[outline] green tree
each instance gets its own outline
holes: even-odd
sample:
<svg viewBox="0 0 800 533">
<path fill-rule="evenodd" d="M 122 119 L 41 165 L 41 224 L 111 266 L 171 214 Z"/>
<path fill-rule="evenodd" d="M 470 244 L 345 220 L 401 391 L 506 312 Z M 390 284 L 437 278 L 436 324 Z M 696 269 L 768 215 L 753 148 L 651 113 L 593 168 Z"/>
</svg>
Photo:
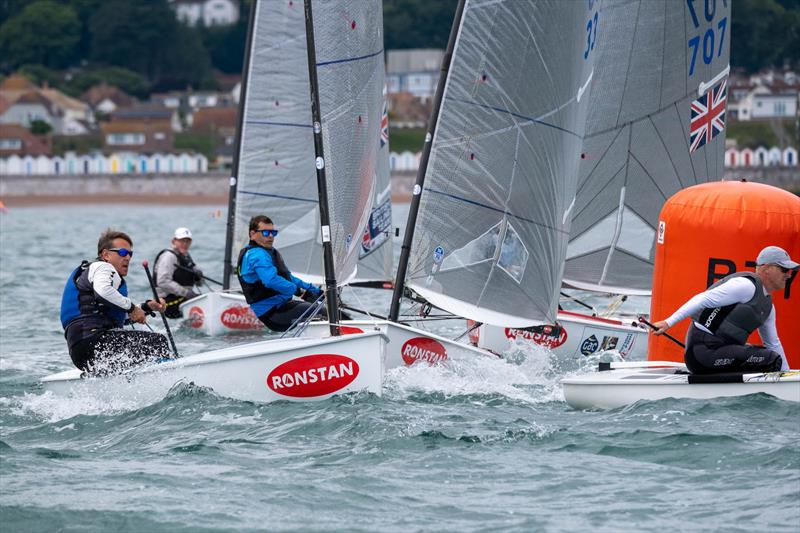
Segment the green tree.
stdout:
<svg viewBox="0 0 800 533">
<path fill-rule="evenodd" d="M 69 6 L 62 5 L 50 0 L 39 0 L 27 5 L 21 12 L 5 21 L 0 28 L 0 56 L 6 60 L 10 69 L 26 63 L 44 65 L 48 67 L 59 68 L 67 67 L 77 60 L 76 52 L 80 37 L 80 23 L 74 10 Z"/>
<path fill-rule="evenodd" d="M 732 3 L 731 54 L 731 65 L 743 67 L 751 73 L 770 66 L 782 67 L 785 62 L 797 65 L 800 52 L 800 8 L 796 0 L 782 0 L 782 4 L 775 0 L 737 0 Z M 789 11 L 784 5 L 790 6 Z"/>
<path fill-rule="evenodd" d="M 76 74 L 67 85 L 66 90 L 71 95 L 76 96 L 81 94 L 93 86 L 104 82 L 118 87 L 130 95 L 142 98 L 146 98 L 150 92 L 150 85 L 144 77 L 137 73 L 121 67 L 108 67 L 82 71 Z"/>
<path fill-rule="evenodd" d="M 386 29 L 385 40 L 386 49 L 426 48 L 424 47 L 441 48 L 446 47 L 455 11 L 457 0 L 384 0 L 383 4 L 384 16 L 384 25 Z"/>
<path fill-rule="evenodd" d="M 30 127 L 30 131 L 35 135 L 46 135 L 52 131 L 52 127 L 47 121 L 37 119 L 32 121 Z"/>
</svg>

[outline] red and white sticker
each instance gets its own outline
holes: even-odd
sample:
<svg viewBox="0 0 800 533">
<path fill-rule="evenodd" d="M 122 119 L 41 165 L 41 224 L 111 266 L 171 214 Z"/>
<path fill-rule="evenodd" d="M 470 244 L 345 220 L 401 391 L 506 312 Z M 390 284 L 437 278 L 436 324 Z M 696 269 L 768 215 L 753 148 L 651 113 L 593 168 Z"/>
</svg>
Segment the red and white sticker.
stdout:
<svg viewBox="0 0 800 533">
<path fill-rule="evenodd" d="M 507 338 L 512 340 L 520 337 L 524 339 L 546 347 L 551 349 L 563 345 L 567 339 L 567 333 L 565 328 L 561 327 L 554 327 L 546 326 L 542 332 L 532 332 L 524 330 L 509 328 L 505 328 L 505 334 Z"/>
<path fill-rule="evenodd" d="M 194 306 L 190 308 L 188 315 L 188 322 L 190 327 L 195 328 L 202 328 L 204 321 L 204 313 L 201 307 Z"/>
<path fill-rule="evenodd" d="M 340 325 L 339 327 L 341 334 L 345 335 L 350 334 L 357 334 L 364 333 L 364 331 L 360 328 L 354 326 Z"/>
<path fill-rule="evenodd" d="M 411 365 L 417 362 L 424 361 L 433 364 L 447 360 L 447 354 L 444 346 L 437 340 L 425 337 L 416 337 L 410 339 L 404 343 L 401 349 L 401 357 L 407 365 Z"/>
<path fill-rule="evenodd" d="M 285 396 L 300 398 L 306 398 L 327 395 L 338 391 L 344 388 L 356 379 L 360 370 L 357 362 L 347 356 L 334 354 L 315 354 L 296 358 L 285 362 L 273 369 L 267 377 L 267 385 L 272 391 Z"/>
<path fill-rule="evenodd" d="M 222 324 L 231 329 L 260 329 L 264 328 L 263 323 L 258 319 L 249 306 L 234 306 L 224 310 L 220 316 L 220 320 Z"/>
</svg>

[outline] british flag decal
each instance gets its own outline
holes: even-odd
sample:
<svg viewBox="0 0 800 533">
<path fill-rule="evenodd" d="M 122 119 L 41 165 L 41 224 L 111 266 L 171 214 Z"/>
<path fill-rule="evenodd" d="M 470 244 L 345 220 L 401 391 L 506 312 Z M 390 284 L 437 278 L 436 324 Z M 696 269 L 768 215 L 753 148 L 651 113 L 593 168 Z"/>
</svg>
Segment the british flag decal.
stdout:
<svg viewBox="0 0 800 533">
<path fill-rule="evenodd" d="M 382 148 L 388 143 L 389 137 L 389 128 L 388 109 L 387 102 L 385 99 L 384 101 L 382 117 L 380 124 L 380 148 Z"/>
<path fill-rule="evenodd" d="M 727 78 L 718 85 L 710 88 L 699 98 L 691 103 L 690 148 L 690 153 L 694 152 L 699 148 L 712 141 L 725 127 L 725 116 L 727 97 Z"/>
</svg>

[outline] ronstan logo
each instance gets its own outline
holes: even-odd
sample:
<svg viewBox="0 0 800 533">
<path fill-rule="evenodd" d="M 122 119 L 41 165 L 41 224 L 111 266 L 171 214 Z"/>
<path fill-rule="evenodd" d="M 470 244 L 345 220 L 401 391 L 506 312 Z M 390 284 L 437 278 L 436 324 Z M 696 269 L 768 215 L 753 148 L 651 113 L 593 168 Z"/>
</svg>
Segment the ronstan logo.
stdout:
<svg viewBox="0 0 800 533">
<path fill-rule="evenodd" d="M 203 309 L 197 306 L 193 306 L 189 311 L 189 315 L 188 318 L 190 327 L 195 328 L 200 328 L 203 326 L 204 318 L 204 314 Z"/>
<path fill-rule="evenodd" d="M 264 327 L 260 320 L 255 315 L 249 307 L 243 306 L 233 306 L 223 311 L 220 317 L 222 324 L 231 329 L 260 329 Z"/>
<path fill-rule="evenodd" d="M 567 339 L 567 331 L 564 327 L 556 328 L 551 327 L 542 332 L 532 332 L 524 330 L 508 328 L 505 329 L 505 334 L 508 339 L 514 339 L 520 337 L 551 349 L 563 345 Z"/>
<path fill-rule="evenodd" d="M 270 389 L 279 394 L 292 397 L 305 398 L 331 394 L 344 388 L 355 380 L 359 373 L 359 366 L 356 361 L 346 356 L 334 354 L 315 354 L 296 358 L 285 362 L 273 369 L 267 377 L 267 384 Z"/>
<path fill-rule="evenodd" d="M 407 365 L 411 365 L 419 361 L 426 361 L 432 364 L 447 360 L 447 356 L 445 348 L 441 343 L 434 339 L 423 337 L 416 337 L 410 339 L 403 344 L 401 351 L 402 358 Z"/>
</svg>

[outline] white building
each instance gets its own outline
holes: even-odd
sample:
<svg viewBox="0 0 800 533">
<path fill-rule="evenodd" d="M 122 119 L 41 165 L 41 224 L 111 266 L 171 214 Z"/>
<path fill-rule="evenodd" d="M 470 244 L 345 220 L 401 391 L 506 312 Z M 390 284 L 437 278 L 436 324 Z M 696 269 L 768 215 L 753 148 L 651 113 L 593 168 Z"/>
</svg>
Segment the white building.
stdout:
<svg viewBox="0 0 800 533">
<path fill-rule="evenodd" d="M 193 26 L 202 25 L 206 27 L 218 25 L 231 25 L 236 23 L 239 19 L 239 3 L 235 0 L 171 0 L 171 4 L 176 12 L 176 17 L 181 21 L 188 25 Z"/>
<path fill-rule="evenodd" d="M 388 93 L 398 93 L 405 92 L 424 99 L 433 97 L 436 89 L 444 51 L 439 49 L 410 49 L 408 50 L 389 50 L 386 54 L 386 66 L 387 72 L 386 77 L 387 89 Z"/>
</svg>

